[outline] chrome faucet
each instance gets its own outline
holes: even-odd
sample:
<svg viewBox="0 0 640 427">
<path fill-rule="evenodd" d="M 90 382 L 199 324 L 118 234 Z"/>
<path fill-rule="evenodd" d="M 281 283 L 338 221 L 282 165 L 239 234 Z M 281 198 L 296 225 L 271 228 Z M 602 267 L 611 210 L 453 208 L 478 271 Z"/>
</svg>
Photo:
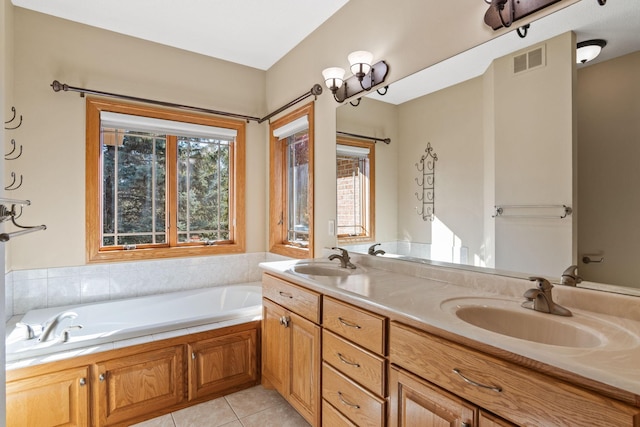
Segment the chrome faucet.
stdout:
<svg viewBox="0 0 640 427">
<path fill-rule="evenodd" d="M 341 264 L 341 267 L 344 268 L 354 269 L 357 267 L 350 261 L 350 257 L 347 250 L 342 248 L 337 247 L 333 247 L 330 249 L 334 250 L 338 250 L 341 251 L 341 255 L 335 254 L 333 254 L 329 256 L 329 260 L 339 259 Z"/>
<path fill-rule="evenodd" d="M 574 286 L 574 288 L 577 284 L 582 282 L 582 278 L 577 274 L 577 265 L 571 265 L 562 273 L 561 280 L 561 285 Z"/>
<path fill-rule="evenodd" d="M 44 342 L 48 341 L 58 325 L 62 320 L 67 319 L 74 319 L 78 316 L 76 312 L 70 311 L 66 311 L 57 314 L 43 324 L 42 332 L 38 338 L 38 342 Z"/>
<path fill-rule="evenodd" d="M 567 309 L 553 302 L 551 291 L 553 287 L 549 281 L 541 277 L 529 277 L 529 280 L 537 282 L 537 288 L 533 288 L 528 290 L 524 293 L 524 297 L 528 299 L 522 303 L 522 307 L 556 315 L 565 316 L 572 316 L 572 313 Z"/>
<path fill-rule="evenodd" d="M 380 249 L 381 250 L 375 250 L 375 247 L 381 245 L 380 243 L 377 243 L 369 247 L 368 252 L 369 255 L 374 255 L 372 256 L 380 255 L 384 255 L 385 253 L 385 251 Z"/>
</svg>

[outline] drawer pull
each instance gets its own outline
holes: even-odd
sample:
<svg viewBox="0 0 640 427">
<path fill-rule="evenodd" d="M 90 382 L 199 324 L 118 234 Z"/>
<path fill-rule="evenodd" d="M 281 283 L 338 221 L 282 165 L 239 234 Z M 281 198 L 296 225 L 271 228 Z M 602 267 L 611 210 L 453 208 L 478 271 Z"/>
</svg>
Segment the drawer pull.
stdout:
<svg viewBox="0 0 640 427">
<path fill-rule="evenodd" d="M 360 366 L 360 364 L 352 362 L 349 361 L 344 358 L 342 354 L 338 352 L 337 355 L 341 362 L 345 363 L 345 364 L 359 368 Z"/>
<path fill-rule="evenodd" d="M 337 392 L 340 402 L 345 405 L 355 409 L 360 409 L 360 407 L 359 405 L 350 403 L 343 398 L 343 394 L 339 391 Z"/>
<path fill-rule="evenodd" d="M 283 297 L 292 299 L 293 297 L 293 295 L 289 293 L 281 291 L 279 291 L 279 295 Z"/>
<path fill-rule="evenodd" d="M 342 319 L 342 317 L 338 317 L 339 322 L 343 325 L 349 327 L 357 329 L 361 329 L 361 326 L 358 325 L 353 323 L 348 322 Z"/>
<path fill-rule="evenodd" d="M 498 386 L 494 386 L 482 384 L 474 381 L 466 377 L 456 368 L 455 369 L 454 367 L 453 372 L 459 376 L 466 382 L 474 386 L 491 390 L 499 393 L 500 392 L 502 391 L 502 388 Z"/>
</svg>

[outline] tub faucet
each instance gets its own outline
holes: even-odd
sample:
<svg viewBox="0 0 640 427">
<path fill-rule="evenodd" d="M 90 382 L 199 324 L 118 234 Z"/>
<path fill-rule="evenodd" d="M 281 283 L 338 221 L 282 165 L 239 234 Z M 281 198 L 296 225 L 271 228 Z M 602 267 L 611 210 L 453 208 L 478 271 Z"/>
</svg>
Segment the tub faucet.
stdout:
<svg viewBox="0 0 640 427">
<path fill-rule="evenodd" d="M 582 278 L 577 274 L 577 265 L 571 265 L 562 273 L 561 280 L 561 285 L 574 286 L 574 288 L 577 284 L 582 282 Z"/>
<path fill-rule="evenodd" d="M 70 311 L 66 311 L 58 314 L 53 317 L 43 324 L 42 332 L 38 338 L 38 342 L 44 342 L 48 341 L 58 325 L 62 320 L 67 319 L 74 319 L 78 316 L 76 312 Z"/>
<path fill-rule="evenodd" d="M 375 250 L 375 247 L 382 245 L 379 243 L 377 243 L 369 247 L 368 252 L 369 255 L 374 255 L 372 256 L 380 255 L 384 255 L 385 253 L 385 251 L 380 249 L 381 250 Z"/>
<path fill-rule="evenodd" d="M 335 254 L 333 254 L 329 256 L 329 260 L 339 259 L 340 261 L 341 267 L 344 268 L 354 269 L 357 267 L 350 261 L 350 257 L 347 250 L 342 248 L 337 247 L 333 247 L 330 249 L 334 250 L 338 250 L 341 251 L 341 255 Z"/>
<path fill-rule="evenodd" d="M 567 309 L 553 302 L 552 297 L 551 290 L 553 287 L 549 281 L 541 277 L 529 277 L 529 280 L 537 282 L 537 288 L 533 288 L 528 290 L 524 293 L 524 297 L 528 299 L 522 303 L 522 307 L 556 315 L 565 316 L 572 316 L 572 313 Z"/>
</svg>

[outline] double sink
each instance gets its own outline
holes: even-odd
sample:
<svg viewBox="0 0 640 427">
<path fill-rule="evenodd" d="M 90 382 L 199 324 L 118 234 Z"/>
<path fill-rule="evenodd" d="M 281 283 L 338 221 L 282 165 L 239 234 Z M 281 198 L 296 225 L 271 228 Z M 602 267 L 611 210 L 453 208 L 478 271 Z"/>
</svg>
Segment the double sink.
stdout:
<svg viewBox="0 0 640 427">
<path fill-rule="evenodd" d="M 439 305 L 442 311 L 467 324 L 493 333 L 534 343 L 571 348 L 589 349 L 593 348 L 622 349 L 637 346 L 639 339 L 636 335 L 622 327 L 599 317 L 592 316 L 583 312 L 579 312 L 570 317 L 559 316 L 538 312 L 521 307 L 521 301 L 511 299 L 476 297 L 463 297 L 445 300 Z M 348 276 L 366 273 L 365 269 L 359 266 L 355 269 L 342 268 L 339 264 L 325 261 L 305 261 L 294 264 L 288 269 L 289 273 L 313 278 L 328 277 L 344 278 Z"/>
</svg>

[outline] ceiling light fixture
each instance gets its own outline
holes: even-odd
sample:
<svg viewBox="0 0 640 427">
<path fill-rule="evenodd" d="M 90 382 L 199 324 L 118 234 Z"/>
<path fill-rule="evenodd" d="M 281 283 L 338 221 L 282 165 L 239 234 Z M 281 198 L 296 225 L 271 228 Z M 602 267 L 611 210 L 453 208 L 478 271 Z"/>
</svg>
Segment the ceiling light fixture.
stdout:
<svg viewBox="0 0 640 427">
<path fill-rule="evenodd" d="M 380 61 L 376 64 L 372 64 L 373 58 L 373 54 L 367 51 L 355 51 L 348 55 L 348 59 L 352 76 L 346 79 L 344 78 L 345 70 L 339 67 L 332 67 L 324 69 L 322 73 L 327 87 L 332 93 L 336 101 L 341 103 L 347 99 L 355 96 L 364 91 L 368 91 L 384 82 L 388 73 L 388 66 L 384 61 Z M 384 92 L 377 90 L 379 94 L 384 95 L 388 86 L 386 86 Z M 355 106 L 359 105 L 360 99 L 359 97 L 357 103 L 351 102 L 351 104 Z"/>
<path fill-rule="evenodd" d="M 603 47 L 605 47 L 607 43 L 604 39 L 596 39 L 580 42 L 577 44 L 576 59 L 577 64 L 583 64 L 592 60 L 596 58 L 600 53 Z"/>
</svg>

